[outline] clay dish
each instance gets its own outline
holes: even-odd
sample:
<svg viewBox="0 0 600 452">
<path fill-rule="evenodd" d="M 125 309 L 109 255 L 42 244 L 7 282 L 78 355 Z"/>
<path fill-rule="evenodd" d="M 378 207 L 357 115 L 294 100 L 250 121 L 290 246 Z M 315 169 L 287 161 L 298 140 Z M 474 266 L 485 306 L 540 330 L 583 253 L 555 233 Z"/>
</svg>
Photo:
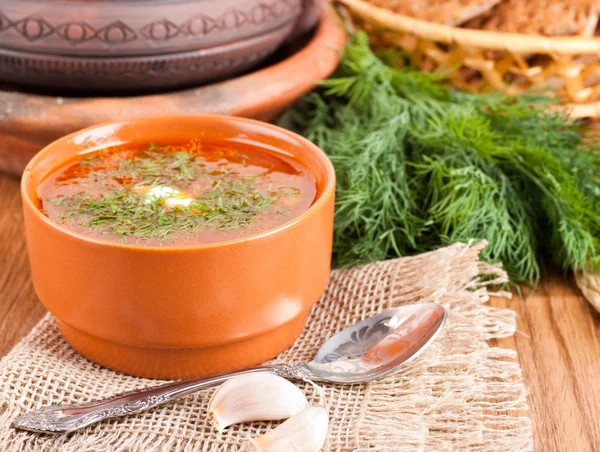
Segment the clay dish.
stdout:
<svg viewBox="0 0 600 452">
<path fill-rule="evenodd" d="M 71 97 L 49 96 L 9 90 L 0 91 L 0 170 L 19 175 L 28 161 L 39 150 L 55 139 L 79 129 L 103 122 L 151 115 L 189 113 L 211 113 L 228 114 L 270 120 L 299 97 L 311 90 L 317 82 L 329 76 L 337 66 L 347 37 L 334 11 L 326 9 L 321 22 L 314 35 L 305 43 L 289 44 L 278 52 L 282 57 L 271 64 L 252 73 L 222 82 L 193 89 L 151 95 L 119 97 Z"/>
<path fill-rule="evenodd" d="M 173 379 L 200 376 L 253 366 L 272 358 L 290 346 L 302 331 L 311 308 L 324 291 L 329 277 L 333 230 L 335 175 L 332 164 L 321 150 L 304 138 L 276 126 L 248 119 L 225 116 L 195 115 L 139 118 L 92 127 L 59 139 L 42 150 L 31 160 L 22 177 L 22 194 L 27 245 L 34 287 L 40 300 L 57 319 L 59 329 L 68 343 L 88 359 L 111 369 L 143 377 Z M 175 246 L 147 246 L 104 241 L 71 231 L 52 221 L 40 210 L 36 190 L 41 181 L 53 170 L 79 153 L 111 145 L 154 141 L 167 142 L 183 138 L 234 143 L 238 140 L 292 157 L 309 169 L 316 178 L 316 199 L 304 213 L 273 229 L 238 239 L 205 245 Z"/>
</svg>

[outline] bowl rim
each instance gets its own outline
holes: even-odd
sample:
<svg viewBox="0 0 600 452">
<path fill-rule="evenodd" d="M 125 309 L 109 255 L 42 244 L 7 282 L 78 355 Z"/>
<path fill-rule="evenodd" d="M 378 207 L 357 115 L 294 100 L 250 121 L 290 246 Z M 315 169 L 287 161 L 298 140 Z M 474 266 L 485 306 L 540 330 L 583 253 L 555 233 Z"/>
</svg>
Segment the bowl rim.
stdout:
<svg viewBox="0 0 600 452">
<path fill-rule="evenodd" d="M 323 150 L 307 139 L 294 132 L 273 124 L 262 121 L 230 115 L 210 114 L 183 114 L 179 115 L 145 116 L 118 121 L 111 121 L 97 124 L 68 134 L 50 143 L 40 150 L 28 163 L 23 173 L 20 186 L 23 208 L 27 207 L 34 212 L 35 216 L 48 226 L 57 231 L 70 237 L 93 245 L 132 251 L 153 253 L 186 252 L 228 247 L 254 241 L 283 232 L 308 218 L 324 207 L 335 194 L 336 177 L 334 168 L 332 163 Z M 322 192 L 317 194 L 315 200 L 304 212 L 273 228 L 246 237 L 204 244 L 152 246 L 105 241 L 72 231 L 53 221 L 44 214 L 31 198 L 29 191 L 32 183 L 30 177 L 32 170 L 44 156 L 53 153 L 55 148 L 83 133 L 89 132 L 103 127 L 129 124 L 150 121 L 168 120 L 187 120 L 192 119 L 252 124 L 263 129 L 274 130 L 294 139 L 302 145 L 301 147 L 316 156 L 325 173 L 325 182 Z M 313 171 L 312 167 L 304 161 L 300 160 L 301 164 L 305 166 L 308 170 Z"/>
</svg>

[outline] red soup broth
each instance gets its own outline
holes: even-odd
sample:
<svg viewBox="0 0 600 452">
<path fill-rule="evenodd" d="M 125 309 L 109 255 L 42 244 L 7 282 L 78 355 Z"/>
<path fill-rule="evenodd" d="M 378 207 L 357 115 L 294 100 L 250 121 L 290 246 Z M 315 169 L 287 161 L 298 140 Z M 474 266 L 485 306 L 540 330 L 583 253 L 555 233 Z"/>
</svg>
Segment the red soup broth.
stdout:
<svg viewBox="0 0 600 452">
<path fill-rule="evenodd" d="M 42 211 L 53 221 L 74 232 L 105 241 L 152 246 L 173 246 L 206 244 L 232 240 L 257 234 L 274 228 L 298 216 L 309 208 L 316 196 L 316 182 L 313 174 L 299 162 L 289 157 L 244 144 L 218 143 L 191 141 L 179 143 L 149 143 L 118 146 L 86 154 L 58 168 L 39 185 L 37 193 Z"/>
</svg>

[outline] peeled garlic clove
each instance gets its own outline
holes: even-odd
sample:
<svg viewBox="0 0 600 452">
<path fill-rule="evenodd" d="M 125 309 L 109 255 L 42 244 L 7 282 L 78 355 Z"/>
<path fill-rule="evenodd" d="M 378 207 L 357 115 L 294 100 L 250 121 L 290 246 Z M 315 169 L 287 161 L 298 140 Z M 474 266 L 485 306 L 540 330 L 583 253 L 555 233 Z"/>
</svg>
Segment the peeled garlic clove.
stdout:
<svg viewBox="0 0 600 452">
<path fill-rule="evenodd" d="M 251 440 L 248 446 L 248 451 L 253 452 L 319 452 L 321 449 L 326 439 L 328 430 L 328 416 L 326 410 L 322 407 L 310 406 L 281 424 L 281 425 L 262 436 Z"/>
<path fill-rule="evenodd" d="M 279 420 L 286 419 L 298 413 L 309 405 L 302 391 L 290 381 L 276 375 L 266 372 L 259 372 L 235 377 L 227 381 L 217 389 L 210 400 L 208 410 L 211 421 L 220 431 L 229 426 L 238 423 L 262 420 Z"/>
<path fill-rule="evenodd" d="M 317 387 L 313 384 L 319 391 L 321 398 L 320 405 L 310 406 L 293 416 L 276 428 L 257 438 L 251 439 L 246 449 L 250 452 L 319 452 L 323 446 L 327 437 L 328 429 L 328 409 L 324 401 L 324 397 L 323 390 Z"/>
</svg>

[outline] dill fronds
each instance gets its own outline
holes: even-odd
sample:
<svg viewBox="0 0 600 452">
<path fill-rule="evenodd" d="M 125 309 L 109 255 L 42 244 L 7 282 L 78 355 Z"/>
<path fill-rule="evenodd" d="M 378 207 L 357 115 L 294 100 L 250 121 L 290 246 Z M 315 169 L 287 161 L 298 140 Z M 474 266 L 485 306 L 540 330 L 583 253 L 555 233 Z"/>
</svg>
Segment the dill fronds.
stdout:
<svg viewBox="0 0 600 452">
<path fill-rule="evenodd" d="M 132 238 L 147 242 L 168 240 L 177 232 L 193 233 L 199 230 L 228 230 L 251 227 L 256 218 L 263 213 L 285 214 L 287 207 L 274 205 L 281 196 L 300 196 L 300 190 L 290 186 L 267 189 L 263 187 L 268 180 L 266 174 L 243 174 L 236 170 L 244 164 L 221 165 L 217 167 L 207 168 L 205 159 L 185 151 L 166 151 L 164 147 L 150 144 L 141 152 L 131 151 L 123 155 L 116 153 L 103 159 L 95 154 L 79 161 L 74 170 L 66 169 L 57 179 L 57 185 L 91 186 L 93 190 L 82 189 L 68 196 L 60 195 L 47 200 L 60 209 L 54 219 L 61 222 L 68 221 L 84 228 L 90 228 L 99 233 L 120 236 L 122 241 Z M 191 191 L 188 203 L 169 207 L 167 202 L 169 194 L 147 195 L 156 187 L 167 187 L 171 191 L 178 189 Z M 193 189 L 192 182 L 204 182 L 206 186 L 201 189 Z"/>
<path fill-rule="evenodd" d="M 334 163 L 338 179 L 335 220 L 334 258 L 337 265 L 346 266 L 434 249 L 454 242 L 480 238 L 490 241 L 483 256 L 493 262 L 502 261 L 514 281 L 537 282 L 548 258 L 564 269 L 600 270 L 600 158 L 594 143 L 583 140 L 581 125 L 547 108 L 554 101 L 545 95 L 508 96 L 499 93 L 475 94 L 452 90 L 438 83 L 440 76 L 389 66 L 371 51 L 366 34 L 357 33 L 348 47 L 338 72 L 296 105 L 288 117 L 290 126 L 324 149 Z"/>
</svg>

